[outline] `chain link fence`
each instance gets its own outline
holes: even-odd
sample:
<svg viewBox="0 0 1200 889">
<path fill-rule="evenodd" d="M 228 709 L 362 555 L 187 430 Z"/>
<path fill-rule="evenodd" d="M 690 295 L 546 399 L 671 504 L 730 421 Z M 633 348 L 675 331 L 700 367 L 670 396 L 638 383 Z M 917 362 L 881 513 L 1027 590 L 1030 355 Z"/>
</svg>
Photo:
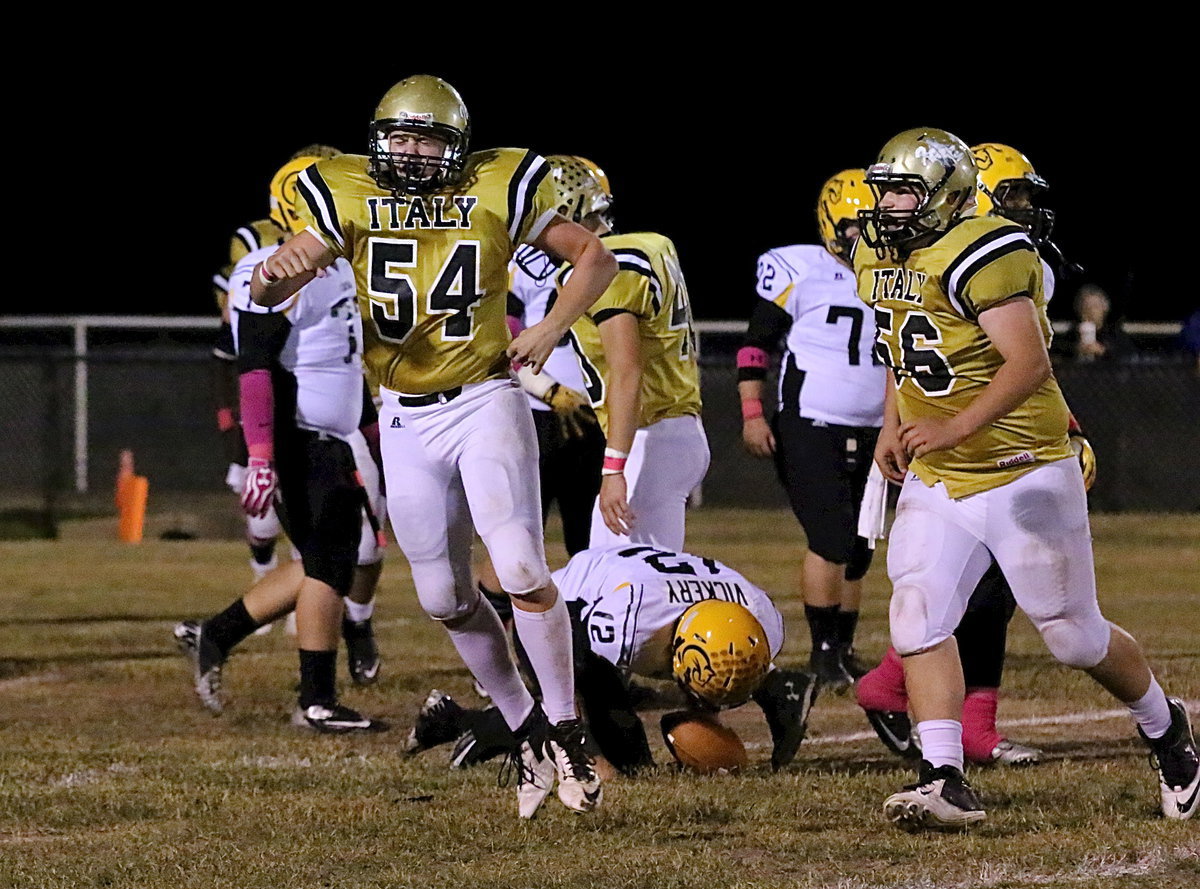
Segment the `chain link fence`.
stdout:
<svg viewBox="0 0 1200 889">
<path fill-rule="evenodd" d="M 138 472 L 150 477 L 153 492 L 187 496 L 222 492 L 225 467 L 213 416 L 211 341 L 215 331 L 209 319 L 145 319 L 124 319 L 124 326 L 102 326 L 106 319 L 87 319 L 83 332 L 71 320 L 40 327 L 0 318 L 0 537 L 18 526 L 28 534 L 51 534 L 57 520 L 79 512 L 110 510 L 118 454 L 124 447 L 135 451 Z M 1062 364 L 1055 369 L 1065 394 L 1096 449 L 1100 474 L 1090 497 L 1093 510 L 1194 511 L 1200 509 L 1200 474 L 1195 455 L 1200 452 L 1200 380 L 1193 360 L 1171 349 L 1169 339 L 1143 352 L 1142 362 L 1128 365 Z M 712 451 L 712 465 L 703 487 L 704 504 L 756 508 L 787 507 L 770 462 L 751 458 L 743 451 L 734 357 L 741 340 L 741 325 L 734 323 L 701 324 L 704 418 Z"/>
</svg>

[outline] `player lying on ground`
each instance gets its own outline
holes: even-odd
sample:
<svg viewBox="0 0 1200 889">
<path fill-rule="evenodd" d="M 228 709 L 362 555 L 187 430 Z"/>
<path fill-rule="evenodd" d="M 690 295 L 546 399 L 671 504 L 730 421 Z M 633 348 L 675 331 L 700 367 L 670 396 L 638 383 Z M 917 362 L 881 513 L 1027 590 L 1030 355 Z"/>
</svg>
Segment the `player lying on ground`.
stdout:
<svg viewBox="0 0 1200 889">
<path fill-rule="evenodd" d="M 1083 476 L 1067 437 L 1068 409 L 1052 373 L 1047 347 L 1050 336 L 1039 257 L 1024 228 L 996 217 L 971 217 L 977 173 L 970 149 L 947 131 L 924 128 L 903 132 L 886 144 L 866 177 L 877 196 L 875 209 L 862 213 L 862 236 L 853 257 L 860 297 L 874 309 L 881 356 L 890 369 L 883 424 L 874 458 L 887 478 L 903 485 L 888 550 L 891 640 L 903 660 L 907 692 L 924 753 L 917 781 L 884 802 L 885 817 L 902 827 L 958 829 L 986 819 L 985 810 L 963 775 L 962 706 L 965 689 L 954 631 L 971 594 L 994 557 L 1018 601 L 1058 660 L 1084 671 L 1129 708 L 1158 768 L 1163 814 L 1176 820 L 1193 816 L 1200 793 L 1200 764 L 1183 702 L 1165 697 L 1134 637 L 1104 619 L 1098 606 Z"/>
<path fill-rule="evenodd" d="M 807 717 L 817 690 L 816 679 L 808 673 L 778 669 L 771 662 L 783 643 L 783 620 L 768 594 L 731 568 L 711 559 L 636 544 L 584 550 L 553 575 L 571 613 L 574 636 L 577 685 L 595 742 L 612 767 L 628 775 L 653 764 L 645 732 L 630 695 L 629 680 L 634 674 L 660 679 L 675 678 L 695 708 L 708 710 L 729 709 L 753 699 L 764 711 L 773 742 L 771 762 L 775 770 L 791 762 L 805 734 Z M 495 710 L 467 710 L 435 689 L 422 706 L 407 746 L 412 753 L 455 740 L 452 764 L 464 767 L 510 750 L 515 740 Z"/>
</svg>

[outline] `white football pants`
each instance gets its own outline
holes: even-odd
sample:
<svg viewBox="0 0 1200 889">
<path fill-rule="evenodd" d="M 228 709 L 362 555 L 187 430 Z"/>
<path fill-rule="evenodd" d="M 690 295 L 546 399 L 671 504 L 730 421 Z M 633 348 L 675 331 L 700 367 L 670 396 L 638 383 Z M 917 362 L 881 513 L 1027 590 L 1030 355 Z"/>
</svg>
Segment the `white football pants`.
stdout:
<svg viewBox="0 0 1200 889">
<path fill-rule="evenodd" d="M 676 552 L 684 552 L 686 503 L 689 493 L 704 479 L 710 460 L 710 451 L 702 422 L 698 416 L 685 416 L 661 420 L 636 432 L 625 470 L 629 504 L 635 519 L 629 536 L 613 534 L 605 524 L 597 500 L 593 510 L 589 548 L 619 545 L 630 542 L 646 544 Z"/>
</svg>

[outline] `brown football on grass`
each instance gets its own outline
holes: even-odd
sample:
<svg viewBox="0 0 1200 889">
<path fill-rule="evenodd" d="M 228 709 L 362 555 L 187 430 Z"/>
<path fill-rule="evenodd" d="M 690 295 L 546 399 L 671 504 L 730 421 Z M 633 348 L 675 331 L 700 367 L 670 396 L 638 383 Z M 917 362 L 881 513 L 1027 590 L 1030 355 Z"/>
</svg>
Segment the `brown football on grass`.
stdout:
<svg viewBox="0 0 1200 889">
<path fill-rule="evenodd" d="M 697 711 L 680 711 L 663 715 L 661 722 L 662 735 L 668 749 L 680 764 L 702 774 L 727 773 L 736 772 L 747 765 L 748 758 L 744 744 L 734 730 L 719 723 L 716 715 Z"/>
</svg>

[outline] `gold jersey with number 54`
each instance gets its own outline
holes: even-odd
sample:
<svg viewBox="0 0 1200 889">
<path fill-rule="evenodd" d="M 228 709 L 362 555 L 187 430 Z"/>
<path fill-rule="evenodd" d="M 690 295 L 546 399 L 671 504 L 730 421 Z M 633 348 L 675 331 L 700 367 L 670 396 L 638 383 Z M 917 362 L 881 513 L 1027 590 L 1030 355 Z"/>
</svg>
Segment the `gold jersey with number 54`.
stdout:
<svg viewBox="0 0 1200 889">
<path fill-rule="evenodd" d="M 505 148 L 471 153 L 458 183 L 428 194 L 395 195 L 379 186 L 370 174 L 370 161 L 366 156 L 344 155 L 310 165 L 298 179 L 296 211 L 313 235 L 354 268 L 364 331 L 364 364 L 372 383 L 406 394 L 427 394 L 506 375 L 510 366 L 505 350 L 511 338 L 505 319 L 509 261 L 517 245 L 536 239 L 555 213 L 555 194 L 546 162 L 533 151 Z"/>
<path fill-rule="evenodd" d="M 963 220 L 930 246 L 912 251 L 901 259 L 894 250 L 875 251 L 859 241 L 853 259 L 860 298 L 874 309 L 879 355 L 895 376 L 897 405 L 901 422 L 927 417 L 946 419 L 962 411 L 982 392 L 1004 361 L 978 323 L 979 313 L 1013 296 L 1033 299 L 1047 347 L 1052 334 L 1043 293 L 1041 262 L 1025 229 L 1001 218 L 983 217 Z M 1067 439 L 1068 410 L 1056 380 L 1051 375 L 1030 398 L 1007 415 L 974 433 L 953 449 L 932 452 L 911 462 L 910 469 L 928 485 L 942 481 L 953 499 L 1004 485 L 1038 466 L 1074 456 Z"/>
<path fill-rule="evenodd" d="M 608 364 L 604 355 L 598 325 L 615 313 L 628 312 L 637 318 L 642 370 L 640 429 L 660 420 L 701 413 L 699 379 L 690 302 L 674 244 L 665 236 L 653 233 L 609 234 L 601 236 L 605 245 L 617 258 L 619 271 L 606 291 L 573 326 L 569 334 L 583 370 L 589 399 L 606 434 L 608 430 L 605 381 L 608 375 Z M 570 277 L 572 267 L 567 266 L 558 274 L 559 287 Z"/>
</svg>

